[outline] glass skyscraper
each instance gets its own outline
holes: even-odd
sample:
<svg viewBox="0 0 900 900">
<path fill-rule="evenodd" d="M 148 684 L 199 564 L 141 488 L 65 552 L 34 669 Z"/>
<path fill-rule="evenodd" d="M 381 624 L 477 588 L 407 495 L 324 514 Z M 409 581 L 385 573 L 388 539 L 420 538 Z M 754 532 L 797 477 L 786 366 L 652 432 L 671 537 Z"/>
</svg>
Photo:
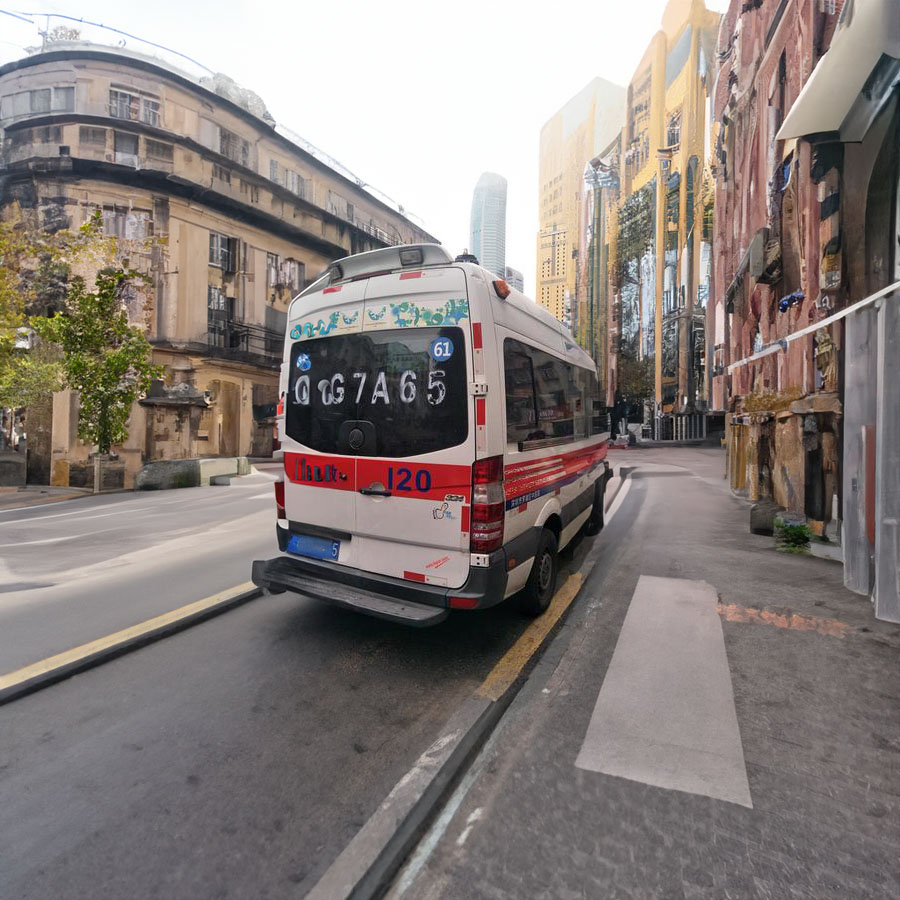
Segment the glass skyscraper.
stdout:
<svg viewBox="0 0 900 900">
<path fill-rule="evenodd" d="M 480 264 L 501 278 L 505 277 L 505 238 L 507 183 L 505 178 L 494 173 L 486 172 L 480 176 L 474 191 L 471 214 L 470 237 L 470 252 L 478 258 Z"/>
</svg>

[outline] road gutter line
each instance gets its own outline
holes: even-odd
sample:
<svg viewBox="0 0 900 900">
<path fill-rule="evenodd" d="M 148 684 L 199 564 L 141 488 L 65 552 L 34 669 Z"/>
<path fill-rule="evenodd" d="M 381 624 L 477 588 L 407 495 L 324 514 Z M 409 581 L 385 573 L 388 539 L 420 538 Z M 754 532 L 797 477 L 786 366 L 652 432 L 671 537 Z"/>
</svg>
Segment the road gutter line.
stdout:
<svg viewBox="0 0 900 900">
<path fill-rule="evenodd" d="M 306 896 L 306 900 L 334 900 L 340 898 L 371 900 L 382 896 L 456 785 L 491 735 L 566 617 L 594 565 L 591 551 L 578 572 L 572 574 L 558 589 L 549 609 L 529 626 L 495 666 L 481 685 L 462 705 L 446 724 L 441 735 L 418 759 Z M 632 481 L 629 469 L 606 515 L 606 526 L 621 507 Z"/>
<path fill-rule="evenodd" d="M 0 705 L 4 704 L 183 630 L 236 607 L 261 595 L 262 591 L 249 581 L 180 608 L 0 676 Z"/>
</svg>

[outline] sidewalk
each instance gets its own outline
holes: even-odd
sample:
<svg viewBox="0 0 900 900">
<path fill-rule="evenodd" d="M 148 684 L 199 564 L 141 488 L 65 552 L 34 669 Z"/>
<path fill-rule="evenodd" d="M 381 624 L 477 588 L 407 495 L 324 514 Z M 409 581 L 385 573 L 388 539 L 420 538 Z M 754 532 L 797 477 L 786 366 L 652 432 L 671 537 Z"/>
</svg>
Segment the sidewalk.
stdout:
<svg viewBox="0 0 900 900">
<path fill-rule="evenodd" d="M 609 540 L 569 619 L 448 804 L 447 811 L 422 841 L 388 896 L 395 898 L 816 898 L 884 898 L 900 896 L 897 850 L 900 843 L 900 627 L 875 621 L 868 601 L 843 589 L 841 567 L 831 561 L 776 553 L 772 539 L 747 533 L 746 504 L 731 496 L 719 475 L 722 453 L 712 450 L 659 450 L 628 457 L 638 468 L 620 511 L 608 526 Z"/>
<path fill-rule="evenodd" d="M 83 497 L 92 496 L 92 490 L 67 487 L 57 487 L 42 485 L 29 485 L 19 488 L 0 488 L 0 511 L 4 510 L 24 508 L 38 505 Z"/>
</svg>

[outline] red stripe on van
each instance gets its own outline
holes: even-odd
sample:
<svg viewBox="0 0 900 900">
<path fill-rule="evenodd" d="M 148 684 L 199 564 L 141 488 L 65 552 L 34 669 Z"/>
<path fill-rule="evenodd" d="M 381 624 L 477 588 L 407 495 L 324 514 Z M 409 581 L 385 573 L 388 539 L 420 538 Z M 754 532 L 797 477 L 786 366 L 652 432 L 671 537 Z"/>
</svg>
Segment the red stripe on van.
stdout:
<svg viewBox="0 0 900 900">
<path fill-rule="evenodd" d="M 404 579 L 424 583 L 426 580 L 426 576 L 423 574 L 408 571 L 404 571 L 403 576 Z"/>
<path fill-rule="evenodd" d="M 476 400 L 476 426 L 484 426 L 486 421 L 486 405 L 484 397 L 478 397 Z"/>
<path fill-rule="evenodd" d="M 507 501 L 535 493 L 558 489 L 557 484 L 570 482 L 594 469 L 607 454 L 606 440 L 598 444 L 563 454 L 554 454 L 506 467 L 504 473 L 504 488 Z"/>
<path fill-rule="evenodd" d="M 334 286 L 332 287 L 328 287 L 323 290 L 323 294 L 333 293 L 341 291 L 342 286 Z"/>
<path fill-rule="evenodd" d="M 472 327 L 473 349 L 477 350 L 481 350 L 483 346 L 482 329 L 481 323 L 473 323 Z"/>
<path fill-rule="evenodd" d="M 420 271 L 416 272 L 409 272 L 400 274 L 399 280 L 405 280 L 419 278 L 423 276 L 423 272 Z"/>
<path fill-rule="evenodd" d="M 422 464 L 409 460 L 383 460 L 368 458 L 359 458 L 356 462 L 356 481 L 359 488 L 366 488 L 378 483 L 392 492 L 392 498 L 423 499 L 439 502 L 468 502 L 471 492 L 471 467 L 432 463 Z M 455 500 L 448 501 L 448 495 L 455 496 Z"/>
<path fill-rule="evenodd" d="M 463 505 L 461 512 L 461 533 L 468 533 L 470 529 L 470 507 L 467 505 Z"/>
</svg>

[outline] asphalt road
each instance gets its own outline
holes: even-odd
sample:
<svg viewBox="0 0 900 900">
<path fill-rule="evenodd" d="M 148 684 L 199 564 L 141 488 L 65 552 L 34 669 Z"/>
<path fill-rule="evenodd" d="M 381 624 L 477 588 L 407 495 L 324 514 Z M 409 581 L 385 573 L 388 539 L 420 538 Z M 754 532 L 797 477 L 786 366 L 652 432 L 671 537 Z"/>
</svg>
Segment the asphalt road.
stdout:
<svg viewBox="0 0 900 900">
<path fill-rule="evenodd" d="M 503 606 L 480 613 L 458 613 L 434 629 L 414 630 L 284 594 L 262 598 L 165 640 L 0 708 L 0 895 L 6 900 L 82 898 L 252 898 L 302 896 L 316 881 L 528 623 L 513 609 Z"/>
<path fill-rule="evenodd" d="M 193 628 L 0 708 L 0 898 L 244 898 L 301 896 L 310 889 L 530 621 L 508 604 L 479 613 L 457 612 L 436 628 L 420 630 L 352 614 L 289 593 L 263 597 Z M 0 516 L 4 592 L 0 592 L 0 649 L 4 672 L 248 580 L 250 560 L 274 553 L 271 476 L 261 474 L 234 481 L 231 486 L 79 500 Z M 584 540 L 562 574 L 577 569 L 593 542 Z"/>
<path fill-rule="evenodd" d="M 251 560 L 275 555 L 273 470 L 269 465 L 226 486 L 202 487 L 159 492 L 123 493 L 67 501 L 0 513 L 0 675 L 249 580 Z"/>
</svg>

